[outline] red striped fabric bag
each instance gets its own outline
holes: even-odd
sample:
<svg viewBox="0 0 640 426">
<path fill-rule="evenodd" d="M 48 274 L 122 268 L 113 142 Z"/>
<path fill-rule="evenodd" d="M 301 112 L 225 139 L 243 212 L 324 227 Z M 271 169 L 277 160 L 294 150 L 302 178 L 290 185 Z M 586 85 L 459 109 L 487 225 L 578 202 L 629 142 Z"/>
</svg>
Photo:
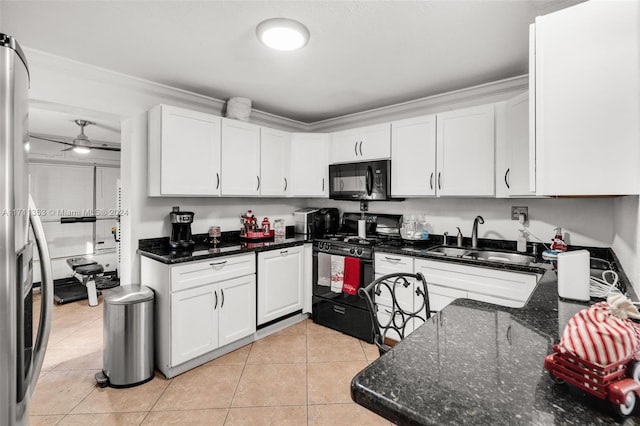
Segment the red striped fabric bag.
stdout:
<svg viewBox="0 0 640 426">
<path fill-rule="evenodd" d="M 640 329 L 631 321 L 626 318 L 637 316 L 638 310 L 623 296 L 611 296 L 608 301 L 595 304 L 575 314 L 569 321 L 563 333 L 560 344 L 561 348 L 568 351 L 582 359 L 603 366 L 629 358 L 639 349 L 640 339 Z"/>
</svg>

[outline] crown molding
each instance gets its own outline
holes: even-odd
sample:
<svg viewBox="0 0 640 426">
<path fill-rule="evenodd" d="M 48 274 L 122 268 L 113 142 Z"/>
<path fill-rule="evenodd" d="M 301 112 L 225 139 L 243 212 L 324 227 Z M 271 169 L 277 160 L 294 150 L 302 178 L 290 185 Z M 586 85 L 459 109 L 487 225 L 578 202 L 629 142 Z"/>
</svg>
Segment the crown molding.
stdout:
<svg viewBox="0 0 640 426">
<path fill-rule="evenodd" d="M 514 77 L 435 95 L 361 112 L 311 123 L 308 127 L 308 131 L 320 132 L 335 131 L 384 122 L 430 114 L 466 107 L 505 100 L 522 92 L 528 90 L 528 75 L 522 75 Z"/>
</svg>

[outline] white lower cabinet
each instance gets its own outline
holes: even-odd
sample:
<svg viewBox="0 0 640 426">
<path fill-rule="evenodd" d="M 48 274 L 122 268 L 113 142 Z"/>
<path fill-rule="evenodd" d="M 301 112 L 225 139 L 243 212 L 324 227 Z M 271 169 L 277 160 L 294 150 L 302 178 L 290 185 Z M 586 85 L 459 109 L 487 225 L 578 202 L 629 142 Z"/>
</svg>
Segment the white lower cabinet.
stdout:
<svg viewBox="0 0 640 426">
<path fill-rule="evenodd" d="M 219 283 L 221 297 L 218 318 L 219 327 L 218 336 L 218 345 L 223 346 L 250 335 L 256 331 L 255 304 L 256 281 L 255 274 L 245 276 L 225 281 Z M 252 307 L 253 313 L 248 312 L 248 304 Z"/>
<path fill-rule="evenodd" d="M 211 284 L 171 294 L 171 315 L 173 319 L 171 323 L 171 333 L 173 340 L 171 347 L 171 358 L 172 364 L 177 365 L 218 348 L 218 312 L 216 307 L 218 298 L 218 285 Z"/>
<path fill-rule="evenodd" d="M 302 245 L 288 248 L 274 250 L 258 253 L 258 291 L 257 324 L 261 325 L 303 309 L 304 259 Z"/>
<path fill-rule="evenodd" d="M 415 271 L 423 274 L 426 278 L 431 299 L 438 304 L 446 303 L 448 297 L 452 302 L 455 298 L 464 297 L 509 307 L 518 308 L 523 307 L 528 300 L 541 276 L 536 274 L 501 270 L 491 268 L 423 259 L 415 259 Z M 431 293 L 436 293 L 437 297 L 431 297 Z M 433 310 L 438 310 L 435 306 L 431 306 Z"/>
<path fill-rule="evenodd" d="M 141 283 L 153 289 L 155 293 L 155 349 L 156 367 L 168 378 L 186 371 L 223 354 L 220 348 L 254 334 L 256 330 L 256 296 L 255 253 L 248 253 L 174 265 L 168 265 L 145 257 L 141 257 Z"/>
</svg>

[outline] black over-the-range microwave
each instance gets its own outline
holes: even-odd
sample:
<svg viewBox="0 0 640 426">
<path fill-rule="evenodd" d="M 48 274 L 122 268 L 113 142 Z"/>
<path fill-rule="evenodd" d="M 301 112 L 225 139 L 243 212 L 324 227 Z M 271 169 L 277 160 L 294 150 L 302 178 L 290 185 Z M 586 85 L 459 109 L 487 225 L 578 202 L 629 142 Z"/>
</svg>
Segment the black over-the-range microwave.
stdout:
<svg viewBox="0 0 640 426">
<path fill-rule="evenodd" d="M 329 198 L 337 200 L 391 200 L 391 195 L 390 179 L 391 175 L 391 160 L 380 160 L 378 161 L 370 161 L 329 165 Z"/>
</svg>

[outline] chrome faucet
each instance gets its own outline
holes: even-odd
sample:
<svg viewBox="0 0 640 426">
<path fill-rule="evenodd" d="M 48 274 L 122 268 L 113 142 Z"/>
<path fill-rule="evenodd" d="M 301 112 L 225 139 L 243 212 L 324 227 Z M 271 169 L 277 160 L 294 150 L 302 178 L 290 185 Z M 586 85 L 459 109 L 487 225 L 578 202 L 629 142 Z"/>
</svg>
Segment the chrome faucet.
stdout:
<svg viewBox="0 0 640 426">
<path fill-rule="evenodd" d="M 477 235 L 478 223 L 483 224 L 484 224 L 484 220 L 481 215 L 480 217 L 479 215 L 475 217 L 472 230 L 472 248 L 477 248 L 477 243 L 478 243 L 477 239 Z"/>
<path fill-rule="evenodd" d="M 446 230 L 443 234 L 443 245 L 448 245 L 447 240 L 448 236 L 448 232 Z"/>
</svg>

